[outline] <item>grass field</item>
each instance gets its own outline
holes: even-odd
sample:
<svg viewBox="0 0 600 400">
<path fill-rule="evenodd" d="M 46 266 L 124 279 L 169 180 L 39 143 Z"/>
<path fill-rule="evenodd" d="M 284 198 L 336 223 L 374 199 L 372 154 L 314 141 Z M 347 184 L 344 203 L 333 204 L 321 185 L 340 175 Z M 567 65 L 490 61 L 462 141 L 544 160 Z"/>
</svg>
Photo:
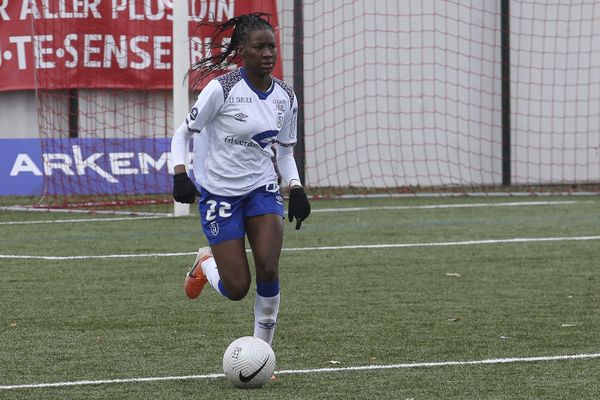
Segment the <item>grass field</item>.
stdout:
<svg viewBox="0 0 600 400">
<path fill-rule="evenodd" d="M 274 348 L 277 358 L 278 380 L 259 390 L 236 390 L 221 375 L 222 352 L 233 339 L 252 333 L 254 292 L 241 302 L 225 301 L 208 287 L 198 300 L 188 301 L 182 290 L 183 279 L 198 247 L 206 243 L 196 218 L 146 218 L 0 211 L 0 399 L 596 399 L 600 397 L 600 197 L 455 198 L 323 200 L 313 202 L 314 212 L 298 232 L 287 221 L 281 265 L 282 304 Z"/>
</svg>

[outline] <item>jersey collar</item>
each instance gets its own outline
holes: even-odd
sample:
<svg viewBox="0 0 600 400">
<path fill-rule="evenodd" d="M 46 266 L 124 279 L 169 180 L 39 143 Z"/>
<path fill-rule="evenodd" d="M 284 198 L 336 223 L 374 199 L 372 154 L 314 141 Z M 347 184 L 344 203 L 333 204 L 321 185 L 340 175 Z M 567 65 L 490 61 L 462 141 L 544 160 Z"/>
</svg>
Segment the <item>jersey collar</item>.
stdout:
<svg viewBox="0 0 600 400">
<path fill-rule="evenodd" d="M 256 93 L 260 100 L 264 100 L 273 92 L 275 84 L 273 79 L 271 76 L 271 85 L 269 89 L 265 92 L 262 91 L 253 86 L 249 79 L 248 79 L 246 70 L 242 67 L 240 70 L 241 75 L 246 83 L 251 89 L 252 91 Z"/>
</svg>

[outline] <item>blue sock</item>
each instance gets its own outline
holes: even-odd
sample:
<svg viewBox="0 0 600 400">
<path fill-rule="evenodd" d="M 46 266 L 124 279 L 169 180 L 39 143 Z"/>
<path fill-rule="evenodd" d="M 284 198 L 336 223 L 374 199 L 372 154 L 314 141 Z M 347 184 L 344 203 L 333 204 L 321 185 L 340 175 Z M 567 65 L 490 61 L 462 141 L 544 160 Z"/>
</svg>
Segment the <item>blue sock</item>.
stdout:
<svg viewBox="0 0 600 400">
<path fill-rule="evenodd" d="M 280 290 L 279 283 L 278 279 L 272 282 L 263 282 L 257 281 L 256 285 L 257 289 L 257 294 L 262 297 L 273 297 L 279 294 Z"/>
<path fill-rule="evenodd" d="M 260 338 L 270 345 L 272 345 L 273 338 L 277 322 L 280 300 L 280 293 L 279 280 L 271 282 L 263 282 L 257 281 L 257 295 L 255 300 L 254 313 L 255 317 L 254 332 L 254 337 Z"/>
<path fill-rule="evenodd" d="M 225 287 L 224 286 L 221 280 L 219 280 L 218 285 L 218 289 L 221 294 L 226 297 L 229 298 L 229 294 Z"/>
</svg>

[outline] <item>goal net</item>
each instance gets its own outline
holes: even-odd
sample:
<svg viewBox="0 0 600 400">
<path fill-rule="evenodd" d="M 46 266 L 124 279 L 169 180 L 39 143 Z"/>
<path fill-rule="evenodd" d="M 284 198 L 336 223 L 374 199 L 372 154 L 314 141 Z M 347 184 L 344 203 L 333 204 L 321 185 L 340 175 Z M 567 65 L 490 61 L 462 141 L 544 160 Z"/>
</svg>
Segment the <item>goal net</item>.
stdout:
<svg viewBox="0 0 600 400">
<path fill-rule="evenodd" d="M 170 57 L 171 27 L 167 17 L 168 10 L 162 2 L 68 2 L 29 2 L 34 40 L 33 47 L 36 64 L 35 77 L 39 127 L 45 173 L 40 205 L 67 207 L 113 206 L 170 202 L 166 192 L 170 191 L 169 166 L 169 146 L 172 129 L 171 61 Z"/>
<path fill-rule="evenodd" d="M 40 206 L 87 207 L 153 204 L 172 204 L 170 143 L 174 129 L 184 118 L 174 122 L 173 85 L 186 85 L 183 93 L 192 103 L 200 88 L 187 89 L 185 67 L 181 76 L 173 78 L 174 47 L 181 43 L 173 43 L 173 5 L 182 5 L 172 1 L 160 0 L 117 0 L 97 2 L 69 2 L 52 0 L 44 2 L 25 2 L 21 13 L 31 21 L 37 113 L 45 174 Z M 176 22 L 190 33 L 185 39 L 184 62 L 188 65 L 219 49 L 207 46 L 213 33 L 212 26 L 238 15 L 259 10 L 271 14 L 271 22 L 277 27 L 276 0 L 220 1 L 190 1 L 187 8 L 187 16 Z M 281 78 L 281 66 L 273 73 Z M 189 111 L 185 101 L 184 116 Z M 225 33 L 222 42 L 229 40 Z"/>
<path fill-rule="evenodd" d="M 248 1 L 238 10 L 239 1 L 189 1 L 192 43 L 190 51 L 192 62 L 203 54 L 206 34 L 192 30 L 194 25 L 210 16 L 218 21 L 268 5 L 279 20 L 283 77 L 303 98 L 302 144 L 296 154 L 304 181 L 314 194 L 372 193 L 461 192 L 599 190 L 600 180 L 600 3 L 583 0 L 567 2 L 509 1 L 509 76 L 503 73 L 502 2 L 416 0 L 363 2 L 331 1 Z M 28 43 L 23 38 L 22 49 L 31 49 L 35 70 L 35 82 L 44 168 L 43 204 L 68 205 L 157 203 L 170 202 L 169 148 L 173 128 L 170 1 L 55 2 L 26 2 L 25 12 L 34 31 Z M 297 7 L 301 3 L 303 36 L 297 38 Z M 502 101 L 510 89 L 509 109 Z"/>
<path fill-rule="evenodd" d="M 356 2 L 304 0 L 303 70 L 293 72 L 303 76 L 306 184 L 327 194 L 379 191 L 391 193 L 439 190 L 448 191 L 565 190 L 564 186 L 597 190 L 600 178 L 600 3 L 583 0 L 566 2 L 510 1 L 510 30 L 510 127 L 503 120 L 503 98 L 502 49 L 502 1 L 448 1 L 424 0 Z M 286 6 L 284 26 L 293 19 L 291 6 Z M 507 172 L 511 187 L 503 186 L 503 175 Z M 287 59 L 294 43 L 287 41 Z"/>
</svg>

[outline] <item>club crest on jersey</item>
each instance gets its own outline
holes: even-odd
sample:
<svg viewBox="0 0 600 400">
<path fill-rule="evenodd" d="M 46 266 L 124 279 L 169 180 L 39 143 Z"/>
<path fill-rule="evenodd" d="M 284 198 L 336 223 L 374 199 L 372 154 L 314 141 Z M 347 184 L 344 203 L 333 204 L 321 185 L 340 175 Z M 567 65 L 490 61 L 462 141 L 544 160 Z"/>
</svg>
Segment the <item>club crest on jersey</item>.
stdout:
<svg viewBox="0 0 600 400">
<path fill-rule="evenodd" d="M 276 130 L 270 130 L 259 133 L 253 136 L 252 139 L 253 140 L 263 149 L 272 143 L 279 132 Z"/>
<path fill-rule="evenodd" d="M 246 118 L 249 116 L 243 113 L 238 113 L 234 115 L 234 117 L 237 121 L 246 122 Z"/>
<path fill-rule="evenodd" d="M 196 120 L 196 119 L 198 115 L 198 109 L 195 107 L 193 107 L 190 112 L 189 115 L 191 120 Z"/>
<path fill-rule="evenodd" d="M 211 233 L 213 236 L 217 236 L 219 232 L 219 225 L 217 221 L 212 221 L 209 226 L 210 228 Z"/>
</svg>

